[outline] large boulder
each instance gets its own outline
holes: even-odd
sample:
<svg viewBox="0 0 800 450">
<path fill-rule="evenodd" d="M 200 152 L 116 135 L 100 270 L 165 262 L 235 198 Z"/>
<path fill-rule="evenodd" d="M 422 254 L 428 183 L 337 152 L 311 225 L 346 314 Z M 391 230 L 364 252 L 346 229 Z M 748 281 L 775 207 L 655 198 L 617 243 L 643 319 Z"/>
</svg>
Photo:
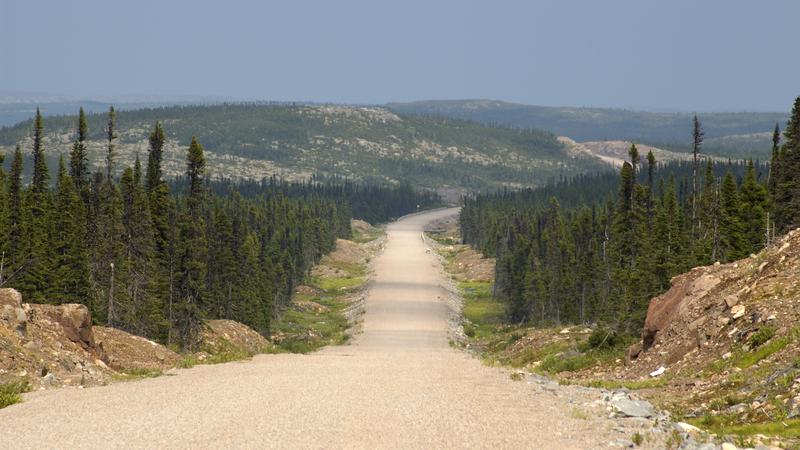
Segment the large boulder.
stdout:
<svg viewBox="0 0 800 450">
<path fill-rule="evenodd" d="M 0 307 L 4 306 L 8 306 L 18 308 L 22 308 L 22 297 L 20 293 L 16 290 L 11 288 L 0 288 Z"/>
<path fill-rule="evenodd" d="M 28 318 L 26 313 L 22 306 L 22 297 L 20 293 L 14 289 L 6 288 L 0 290 L 0 325 L 5 327 L 13 331 L 21 337 L 25 337 L 27 330 L 27 326 Z"/>
<path fill-rule="evenodd" d="M 647 351 L 655 342 L 657 333 L 665 328 L 673 321 L 680 316 L 687 310 L 687 306 L 695 300 L 703 297 L 722 281 L 710 271 L 708 267 L 699 267 L 672 279 L 672 287 L 665 293 L 652 299 L 649 305 L 644 327 L 642 333 L 642 351 Z"/>
<path fill-rule="evenodd" d="M 42 313 L 51 321 L 60 325 L 63 331 L 63 335 L 70 341 L 76 344 L 97 359 L 106 360 L 106 356 L 102 346 L 96 345 L 92 327 L 91 313 L 85 305 L 79 304 L 64 304 L 59 306 L 45 305 L 36 305 L 36 309 Z"/>
<path fill-rule="evenodd" d="M 66 304 L 59 306 L 57 310 L 59 314 L 56 320 L 63 326 L 66 337 L 72 341 L 79 344 L 86 350 L 95 348 L 95 342 L 92 327 L 92 322 L 91 315 L 87 307 L 81 304 Z"/>
<path fill-rule="evenodd" d="M 165 370 L 177 365 L 181 358 L 178 354 L 162 345 L 142 337 L 133 335 L 122 330 L 107 327 L 95 326 L 93 332 L 98 347 L 102 347 L 107 356 L 106 363 L 115 370 Z"/>
</svg>

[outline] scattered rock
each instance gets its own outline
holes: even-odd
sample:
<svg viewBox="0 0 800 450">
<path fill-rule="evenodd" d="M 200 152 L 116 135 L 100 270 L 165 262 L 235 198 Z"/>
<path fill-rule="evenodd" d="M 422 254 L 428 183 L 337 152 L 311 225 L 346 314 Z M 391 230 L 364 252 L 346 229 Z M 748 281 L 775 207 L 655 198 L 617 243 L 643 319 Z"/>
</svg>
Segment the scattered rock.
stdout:
<svg viewBox="0 0 800 450">
<path fill-rule="evenodd" d="M 740 318 L 744 316 L 746 310 L 744 305 L 735 305 L 735 306 L 731 308 L 732 318 L 733 319 L 735 320 Z"/>
<path fill-rule="evenodd" d="M 726 353 L 722 355 L 722 359 L 725 360 L 730 359 L 732 356 L 732 352 L 726 352 Z"/>
<path fill-rule="evenodd" d="M 47 373 L 47 374 L 43 376 L 41 381 L 43 385 L 48 386 L 53 386 L 55 383 L 55 377 L 53 373 Z"/>
<path fill-rule="evenodd" d="M 633 344 L 628 348 L 626 352 L 626 356 L 625 360 L 626 364 L 630 364 L 634 360 L 638 358 L 642 351 L 642 346 L 641 342 L 636 342 L 638 343 Z"/>
<path fill-rule="evenodd" d="M 800 395 L 790 399 L 787 405 L 787 418 L 791 419 L 793 418 L 800 417 Z"/>
<path fill-rule="evenodd" d="M 674 426 L 678 431 L 691 434 L 692 433 L 699 433 L 702 431 L 697 427 L 692 425 L 684 422 L 678 422 L 674 424 Z"/>
<path fill-rule="evenodd" d="M 666 369 L 664 366 L 660 366 L 659 368 L 653 371 L 649 374 L 652 377 L 656 377 L 660 376 L 665 373 Z"/>
<path fill-rule="evenodd" d="M 633 400 L 626 396 L 621 398 L 612 399 L 611 403 L 617 412 L 626 417 L 641 417 L 648 418 L 653 417 L 657 414 L 654 408 L 649 402 L 642 400 Z"/>
<path fill-rule="evenodd" d="M 311 312 L 317 314 L 327 313 L 331 310 L 327 307 L 318 303 L 308 300 L 294 300 L 292 303 L 293 308 L 299 311 L 304 312 Z"/>
<path fill-rule="evenodd" d="M 731 406 L 725 409 L 725 413 L 728 414 L 734 415 L 735 414 L 740 414 L 748 411 L 748 405 L 741 403 L 739 403 Z"/>
<path fill-rule="evenodd" d="M 269 346 L 269 342 L 261 334 L 241 323 L 230 320 L 206 320 L 200 338 L 200 348 L 206 352 L 213 354 L 229 352 L 237 352 L 249 354 L 256 354 L 265 351 Z"/>
</svg>

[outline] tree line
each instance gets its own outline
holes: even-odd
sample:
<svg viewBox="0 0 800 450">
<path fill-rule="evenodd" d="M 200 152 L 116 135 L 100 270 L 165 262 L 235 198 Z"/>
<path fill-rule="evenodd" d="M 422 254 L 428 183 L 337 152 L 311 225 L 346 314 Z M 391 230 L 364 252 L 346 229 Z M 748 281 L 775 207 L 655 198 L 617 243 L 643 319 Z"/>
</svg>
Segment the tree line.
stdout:
<svg viewBox="0 0 800 450">
<path fill-rule="evenodd" d="M 693 162 L 658 164 L 652 152 L 642 158 L 633 144 L 618 174 L 587 175 L 560 181 L 541 189 L 485 194 L 465 199 L 461 215 L 461 231 L 464 242 L 497 259 L 495 295 L 507 303 L 510 320 L 540 325 L 567 323 L 596 323 L 630 333 L 639 332 L 650 299 L 670 288 L 670 278 L 695 266 L 734 261 L 765 248 L 779 234 L 800 225 L 800 185 L 796 176 L 800 167 L 800 98 L 797 98 L 781 144 L 781 134 L 777 124 L 773 136 L 773 155 L 771 163 L 701 161 L 698 156 L 703 140 L 702 124 L 695 118 L 693 129 Z"/>
<path fill-rule="evenodd" d="M 435 196 L 402 189 L 365 187 L 357 184 L 286 183 L 279 180 L 238 183 L 207 180 L 203 146 L 194 137 L 187 149 L 185 178 L 168 182 L 162 173 L 162 155 L 166 132 L 158 121 L 150 134 L 147 160 L 143 165 L 137 156 L 134 166 L 117 170 L 115 156 L 117 137 L 116 112 L 110 108 L 104 130 L 107 151 L 103 170 L 92 172 L 87 156 L 88 124 L 82 108 L 78 117 L 76 137 L 67 161 L 62 155 L 54 181 L 45 162 L 43 117 L 38 110 L 33 125 L 33 171 L 28 184 L 23 178 L 23 153 L 19 145 L 15 148 L 8 173 L 2 170 L 4 155 L 0 155 L 0 285 L 20 289 L 26 301 L 40 303 L 83 303 L 91 310 L 93 321 L 188 349 L 194 347 L 204 318 L 225 318 L 239 321 L 264 334 L 289 301 L 295 287 L 322 256 L 334 248 L 336 239 L 350 237 L 351 203 L 362 205 L 368 200 L 382 206 L 380 213 L 369 218 L 379 220 L 413 211 L 417 205 L 426 206 L 437 200 Z"/>
</svg>

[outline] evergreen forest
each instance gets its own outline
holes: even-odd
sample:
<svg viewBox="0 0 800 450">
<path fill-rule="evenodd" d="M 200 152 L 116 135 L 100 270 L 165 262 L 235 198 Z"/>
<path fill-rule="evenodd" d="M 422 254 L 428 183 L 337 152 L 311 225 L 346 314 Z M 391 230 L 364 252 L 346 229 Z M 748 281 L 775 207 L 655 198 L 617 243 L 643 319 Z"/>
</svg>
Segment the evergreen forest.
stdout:
<svg viewBox="0 0 800 450">
<path fill-rule="evenodd" d="M 225 318 L 239 321 L 266 335 L 290 300 L 295 287 L 323 255 L 333 249 L 337 238 L 350 238 L 352 216 L 377 223 L 439 203 L 437 195 L 415 191 L 408 185 L 388 187 L 335 179 L 290 183 L 273 178 L 259 181 L 209 180 L 203 147 L 194 136 L 186 149 L 185 176 L 169 181 L 162 170 L 166 131 L 158 121 L 149 133 L 147 159 L 126 167 L 117 167 L 118 129 L 116 111 L 111 107 L 102 126 L 106 154 L 100 170 L 92 171 L 87 150 L 89 123 L 82 109 L 75 124 L 75 139 L 69 155 L 60 157 L 57 172 L 52 174 L 45 160 L 43 117 L 37 109 L 29 159 L 18 144 L 12 155 L 0 155 L 0 286 L 20 289 L 26 302 L 55 304 L 78 303 L 88 306 L 95 322 L 190 350 L 195 346 L 203 319 Z M 10 157 L 10 171 L 2 170 L 4 158 Z M 25 176 L 25 159 L 33 161 Z"/>
<path fill-rule="evenodd" d="M 506 302 L 510 321 L 544 325 L 571 323 L 599 324 L 623 333 L 637 333 L 642 325 L 650 299 L 670 288 L 670 278 L 695 266 L 734 261 L 761 250 L 781 234 L 800 225 L 800 182 L 795 175 L 800 172 L 800 98 L 797 99 L 783 134 L 776 124 L 772 140 L 771 161 L 767 164 L 750 161 L 721 163 L 699 158 L 704 136 L 701 123 L 695 116 L 692 129 L 694 161 L 659 164 L 651 153 L 641 156 L 633 144 L 628 159 L 617 173 L 600 173 L 559 180 L 542 188 L 484 194 L 465 199 L 461 215 L 461 231 L 464 242 L 497 259 L 494 296 Z"/>
</svg>

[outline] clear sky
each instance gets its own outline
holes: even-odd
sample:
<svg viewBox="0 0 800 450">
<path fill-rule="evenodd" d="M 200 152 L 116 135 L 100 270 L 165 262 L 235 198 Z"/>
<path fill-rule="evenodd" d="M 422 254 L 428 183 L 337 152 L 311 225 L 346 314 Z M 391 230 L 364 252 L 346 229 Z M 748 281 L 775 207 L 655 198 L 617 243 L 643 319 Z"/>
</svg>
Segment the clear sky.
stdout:
<svg viewBox="0 0 800 450">
<path fill-rule="evenodd" d="M 800 58 L 796 57 L 800 0 L 555 0 L 551 1 L 391 0 L 210 0 L 101 0 L 0 0 L 0 91 L 19 91 L 88 96 L 153 95 L 196 95 L 253 99 L 366 103 L 428 99 L 489 98 L 533 104 L 692 110 L 787 110 L 800 90 Z"/>
</svg>

